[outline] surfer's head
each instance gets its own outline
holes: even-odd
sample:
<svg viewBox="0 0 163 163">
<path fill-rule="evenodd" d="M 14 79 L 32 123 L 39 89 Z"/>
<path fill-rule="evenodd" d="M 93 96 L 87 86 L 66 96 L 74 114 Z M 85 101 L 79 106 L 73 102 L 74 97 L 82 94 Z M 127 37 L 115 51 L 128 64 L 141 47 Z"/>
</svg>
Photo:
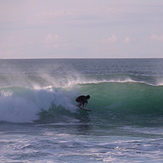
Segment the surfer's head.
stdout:
<svg viewBox="0 0 163 163">
<path fill-rule="evenodd" d="M 88 95 L 85 97 L 88 99 L 91 97 Z"/>
</svg>

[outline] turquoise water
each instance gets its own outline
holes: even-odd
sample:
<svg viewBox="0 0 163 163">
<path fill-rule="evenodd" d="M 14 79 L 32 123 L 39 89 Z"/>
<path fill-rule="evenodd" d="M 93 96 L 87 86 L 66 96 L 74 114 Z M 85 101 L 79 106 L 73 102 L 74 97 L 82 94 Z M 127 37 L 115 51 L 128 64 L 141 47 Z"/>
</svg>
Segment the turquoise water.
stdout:
<svg viewBox="0 0 163 163">
<path fill-rule="evenodd" d="M 36 59 L 34 60 L 0 60 L 0 124 L 1 128 L 0 133 L 0 161 L 3 162 L 120 162 L 162 162 L 163 133 L 163 59 Z M 93 112 L 89 113 L 81 110 L 76 106 L 75 98 L 81 94 L 85 95 L 89 94 L 91 97 L 87 106 L 85 106 Z"/>
</svg>

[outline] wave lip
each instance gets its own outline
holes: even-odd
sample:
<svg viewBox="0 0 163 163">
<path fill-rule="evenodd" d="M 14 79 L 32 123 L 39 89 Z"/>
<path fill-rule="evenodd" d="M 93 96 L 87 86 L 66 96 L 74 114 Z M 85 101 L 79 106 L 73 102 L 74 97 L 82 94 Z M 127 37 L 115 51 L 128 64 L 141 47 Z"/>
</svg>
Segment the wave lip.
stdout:
<svg viewBox="0 0 163 163">
<path fill-rule="evenodd" d="M 71 80 L 67 80 L 68 84 L 69 82 L 70 84 L 66 86 L 73 86 L 79 84 L 88 84 L 95 83 L 93 84 L 104 83 L 115 83 L 113 82 L 122 83 L 128 83 L 126 82 L 135 83 L 143 83 L 149 85 L 155 86 L 159 86 L 163 84 L 163 77 L 161 76 L 152 76 L 146 75 L 146 76 L 130 74 L 109 74 L 107 75 L 97 74 L 95 75 L 90 75 L 80 76 L 82 75 L 77 76 Z"/>
</svg>

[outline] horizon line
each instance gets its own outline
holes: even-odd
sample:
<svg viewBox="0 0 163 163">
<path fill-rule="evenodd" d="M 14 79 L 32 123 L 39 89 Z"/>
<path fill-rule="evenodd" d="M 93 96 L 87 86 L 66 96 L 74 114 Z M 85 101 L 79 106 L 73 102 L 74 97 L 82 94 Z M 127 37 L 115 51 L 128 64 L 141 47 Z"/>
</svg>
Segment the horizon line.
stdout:
<svg viewBox="0 0 163 163">
<path fill-rule="evenodd" d="M 64 57 L 66 58 L 60 57 L 62 58 L 56 57 L 58 58 L 53 57 L 55 58 L 51 57 L 47 58 L 41 57 L 39 58 L 0 58 L 0 60 L 23 60 L 28 59 L 26 60 L 39 59 L 163 59 L 163 56 L 162 58 L 160 57 L 132 57 L 126 58 L 128 57 L 120 58 L 108 58 L 110 57 L 106 58 L 108 57 L 94 58 L 93 57 L 87 58 L 83 58 L 85 57 L 81 58 L 83 57 L 79 58 L 71 57 L 68 58 Z"/>
</svg>

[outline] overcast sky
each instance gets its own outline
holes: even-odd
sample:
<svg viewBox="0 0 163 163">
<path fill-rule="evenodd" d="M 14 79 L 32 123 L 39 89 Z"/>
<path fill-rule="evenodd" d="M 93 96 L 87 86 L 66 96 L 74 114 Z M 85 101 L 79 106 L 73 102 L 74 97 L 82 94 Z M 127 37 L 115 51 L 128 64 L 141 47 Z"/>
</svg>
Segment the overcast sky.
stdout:
<svg viewBox="0 0 163 163">
<path fill-rule="evenodd" d="M 0 0 L 0 58 L 141 58 L 139 57 L 148 58 L 156 58 L 160 57 L 163 58 L 163 0 Z"/>
</svg>

